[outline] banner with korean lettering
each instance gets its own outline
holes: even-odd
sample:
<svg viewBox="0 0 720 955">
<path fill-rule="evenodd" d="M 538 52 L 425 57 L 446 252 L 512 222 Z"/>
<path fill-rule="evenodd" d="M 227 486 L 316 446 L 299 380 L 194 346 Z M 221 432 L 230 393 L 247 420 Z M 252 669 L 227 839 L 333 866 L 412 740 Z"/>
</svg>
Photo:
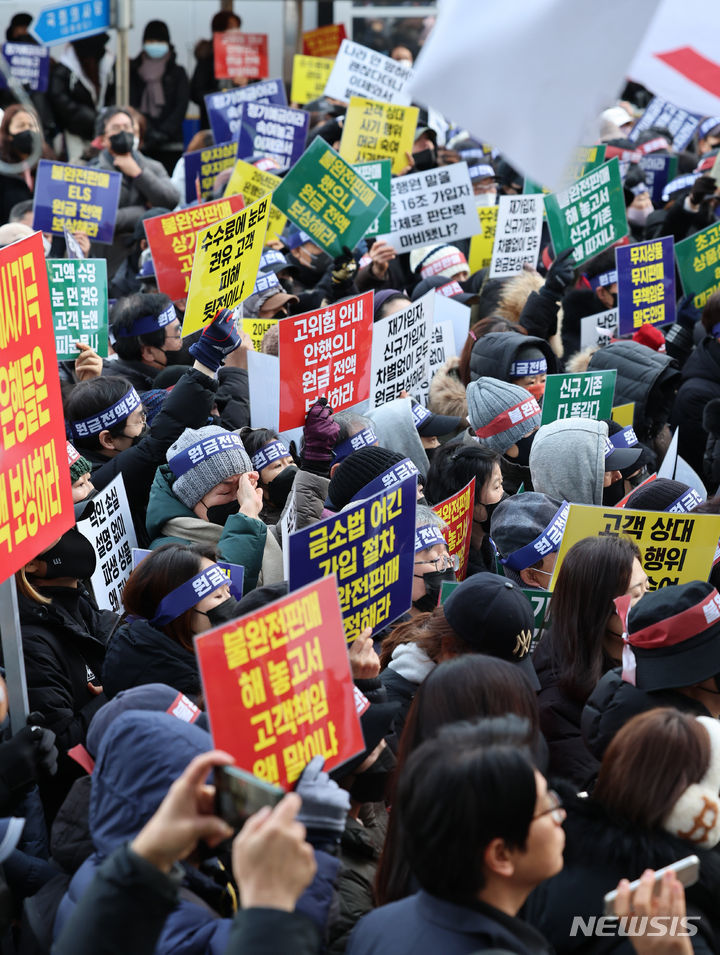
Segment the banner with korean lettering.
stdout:
<svg viewBox="0 0 720 955">
<path fill-rule="evenodd" d="M 675 247 L 675 255 L 680 276 L 685 294 L 693 296 L 693 305 L 701 311 L 712 294 L 720 289 L 720 222 L 715 222 L 702 230 L 677 243 Z"/>
<path fill-rule="evenodd" d="M 112 243 L 122 179 L 121 173 L 40 159 L 37 169 L 33 205 L 33 229 L 62 235 L 66 227 L 70 233 L 82 232 L 95 241 L 108 244 Z"/>
<path fill-rule="evenodd" d="M 268 76 L 268 34 L 244 33 L 238 30 L 227 30 L 223 32 L 214 32 L 213 37 L 214 69 L 216 79 L 234 79 L 242 77 L 249 79 L 262 79 Z"/>
<path fill-rule="evenodd" d="M 391 228 L 390 210 L 391 172 L 391 161 L 387 159 L 382 159 L 373 162 L 354 164 L 355 171 L 387 200 L 387 204 L 376 220 L 369 225 L 365 234 L 366 238 L 374 237 L 381 232 L 385 232 Z"/>
<path fill-rule="evenodd" d="M 242 87 L 237 87 L 227 90 L 210 93 L 204 97 L 205 104 L 215 143 L 224 143 L 230 140 L 236 140 L 240 126 L 241 104 L 248 102 L 288 104 L 284 84 L 281 79 L 269 79 Z"/>
<path fill-rule="evenodd" d="M 480 225 L 467 164 L 460 161 L 449 166 L 410 174 L 394 178 L 391 185 L 391 232 L 379 237 L 389 243 L 400 253 L 432 244 L 451 244 L 458 239 L 470 237 L 480 232 Z"/>
<path fill-rule="evenodd" d="M 473 273 L 489 266 L 491 261 L 498 216 L 498 205 L 486 207 L 478 207 L 477 212 L 481 230 L 471 238 L 468 259 L 469 270 Z"/>
<path fill-rule="evenodd" d="M 250 336 L 255 351 L 262 351 L 262 343 L 266 332 L 273 326 L 278 324 L 278 319 L 242 318 L 242 331 Z"/>
<path fill-rule="evenodd" d="M 650 155 L 641 157 L 639 164 L 643 170 L 648 191 L 653 202 L 657 206 L 661 206 L 663 192 L 666 186 L 677 174 L 678 160 L 676 156 L 660 155 Z"/>
<path fill-rule="evenodd" d="M 370 389 L 371 345 L 373 334 L 373 292 L 366 293 L 302 315 L 289 317 L 279 322 L 280 396 L 280 413 L 279 430 L 283 432 L 304 425 L 307 412 L 319 397 L 325 396 L 335 411 L 342 411 L 368 398 Z"/>
<path fill-rule="evenodd" d="M 597 346 L 604 347 L 618 334 L 618 309 L 614 308 L 581 318 L 581 330 L 580 345 L 581 349 Z"/>
<path fill-rule="evenodd" d="M 77 529 L 93 544 L 97 557 L 97 567 L 90 580 L 97 605 L 101 609 L 122 613 L 122 592 L 133 567 L 133 549 L 138 546 L 122 474 L 118 474 L 110 483 L 93 497 L 89 516 L 77 522 Z"/>
<path fill-rule="evenodd" d="M 75 523 L 69 470 L 67 466 L 66 443 L 45 259 L 41 233 L 35 233 L 0 250 L 0 436 L 0 577 L 7 578 L 52 544 Z"/>
<path fill-rule="evenodd" d="M 539 253 L 544 211 L 542 195 L 524 195 L 520 196 L 500 196 L 489 278 L 503 277 L 522 273 L 526 264 L 535 269 Z"/>
<path fill-rule="evenodd" d="M 282 169 L 286 169 L 299 159 L 304 150 L 310 116 L 303 110 L 275 104 L 247 103 L 242 106 L 237 147 L 237 159 L 247 159 L 255 155 L 262 155 L 274 159 Z"/>
<path fill-rule="evenodd" d="M 369 184 L 318 135 L 273 193 L 273 203 L 296 225 L 307 233 L 313 241 L 333 256 L 342 255 L 343 245 L 353 249 L 364 235 L 366 230 L 387 205 L 387 200 Z"/>
<path fill-rule="evenodd" d="M 183 337 L 206 326 L 222 308 L 233 308 L 252 293 L 262 253 L 270 206 L 270 197 L 266 196 L 235 214 L 196 233 L 195 252 L 182 331 Z"/>
<path fill-rule="evenodd" d="M 331 24 L 312 30 L 302 32 L 302 53 L 314 57 L 335 57 L 346 35 L 345 26 L 341 24 Z"/>
<path fill-rule="evenodd" d="M 290 97 L 291 102 L 302 105 L 322 97 L 327 80 L 332 70 L 333 61 L 324 57 L 296 54 L 293 59 L 292 83 Z"/>
<path fill-rule="evenodd" d="M 430 343 L 434 321 L 435 292 L 432 288 L 423 296 L 402 310 L 378 320 L 373 327 L 372 350 L 372 369 L 370 393 L 370 407 L 377 407 L 399 397 L 403 390 L 418 396 L 429 376 L 429 359 Z"/>
<path fill-rule="evenodd" d="M 567 522 L 550 586 L 553 591 L 560 567 L 570 547 L 582 538 L 599 536 L 628 537 L 640 548 L 642 565 L 648 577 L 650 590 L 697 580 L 706 580 L 710 572 L 720 533 L 720 515 L 701 514 L 661 511 L 641 511 L 570 504 Z"/>
<path fill-rule="evenodd" d="M 545 209 L 553 246 L 557 253 L 572 245 L 574 249 L 573 258 L 578 266 L 610 246 L 628 234 L 623 187 L 617 158 L 613 158 L 585 175 L 572 185 L 554 194 L 545 196 Z"/>
<path fill-rule="evenodd" d="M 57 360 L 75 360 L 79 353 L 75 346 L 76 342 L 87 344 L 102 357 L 108 357 L 108 308 L 107 263 L 105 259 L 46 259 Z"/>
<path fill-rule="evenodd" d="M 355 706 L 352 677 L 348 659 L 335 579 L 328 575 L 249 614 L 195 637 L 195 646 L 214 745 L 234 755 L 237 765 L 266 781 L 289 789 L 315 754 L 326 757 L 325 770 L 330 770 L 363 751 L 365 745 Z"/>
<path fill-rule="evenodd" d="M 377 633 L 410 609 L 414 564 L 414 549 L 417 476 L 413 474 L 369 498 L 347 508 L 340 513 L 292 533 L 289 538 L 290 554 L 290 590 L 333 573 L 337 575 L 338 592 L 347 642 L 355 640 L 367 626 Z"/>
<path fill-rule="evenodd" d="M 432 509 L 445 521 L 447 526 L 443 530 L 443 535 L 447 543 L 449 555 L 458 555 L 457 581 L 462 581 L 466 578 L 473 521 L 473 511 L 475 503 L 475 476 L 462 490 L 436 506 Z"/>
<path fill-rule="evenodd" d="M 2 45 L 2 52 L 9 67 L 11 76 L 30 91 L 45 92 L 48 87 L 50 55 L 46 47 L 38 46 L 28 43 L 17 43 L 9 42 Z M 0 89 L 8 88 L 8 83 L 4 73 L 0 72 Z"/>
<path fill-rule="evenodd" d="M 582 373 L 571 373 L 548 375 L 543 399 L 541 425 L 547 424 L 553 421 L 573 417 L 588 418 L 597 420 L 609 418 L 611 414 L 617 373 L 617 369 L 606 369 Z"/>
<path fill-rule="evenodd" d="M 637 142 L 641 133 L 651 128 L 658 130 L 667 129 L 672 137 L 672 146 L 677 151 L 683 150 L 692 138 L 702 117 L 683 108 L 677 106 L 658 96 L 654 96 L 642 115 L 627 135 L 627 139 L 633 142 Z"/>
<path fill-rule="evenodd" d="M 339 154 L 350 163 L 368 162 L 374 160 L 388 158 L 392 161 L 392 173 L 398 174 L 409 165 L 407 155 L 412 152 L 419 111 L 417 107 L 405 107 L 371 99 L 353 96 L 345 116 Z"/>
<path fill-rule="evenodd" d="M 410 105 L 411 97 L 407 89 L 407 83 L 412 74 L 412 67 L 391 58 L 345 38 L 337 53 L 332 72 L 325 88 L 325 96 L 347 104 L 353 96 L 364 97 L 384 102 L 402 105 Z"/>
<path fill-rule="evenodd" d="M 616 260 L 619 322 L 618 329 L 620 335 L 630 335 L 644 324 L 660 325 L 675 322 L 675 280 L 674 241 L 672 235 L 656 239 L 617 247 L 615 251 Z"/>
<path fill-rule="evenodd" d="M 174 300 L 186 298 L 189 288 L 194 256 L 197 233 L 213 223 L 227 218 L 241 210 L 244 204 L 241 196 L 233 196 L 226 199 L 221 199 L 143 220 L 145 231 L 152 255 L 158 289 Z"/>
<path fill-rule="evenodd" d="M 218 174 L 225 169 L 233 167 L 236 160 L 237 150 L 237 143 L 235 139 L 226 142 L 222 142 L 204 149 L 188 152 L 183 155 L 185 178 L 185 201 L 189 204 L 199 199 L 208 199 L 212 197 L 215 180 Z"/>
<path fill-rule="evenodd" d="M 273 192 L 282 180 L 280 177 L 259 169 L 255 166 L 239 159 L 236 163 L 224 193 L 225 197 L 241 193 L 247 205 L 268 194 Z M 287 222 L 286 216 L 273 204 L 270 208 L 270 214 L 267 237 L 280 237 Z"/>
</svg>

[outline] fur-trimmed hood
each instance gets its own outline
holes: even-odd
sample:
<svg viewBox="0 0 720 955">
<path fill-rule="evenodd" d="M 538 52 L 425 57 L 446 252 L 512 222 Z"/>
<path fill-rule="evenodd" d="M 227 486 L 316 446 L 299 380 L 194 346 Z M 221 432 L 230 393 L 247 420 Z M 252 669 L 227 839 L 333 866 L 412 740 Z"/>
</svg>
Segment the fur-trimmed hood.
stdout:
<svg viewBox="0 0 720 955">
<path fill-rule="evenodd" d="M 576 352 L 568 358 L 565 364 L 565 371 L 576 374 L 588 371 L 588 366 L 593 353 L 598 350 L 598 346 L 591 346 L 587 348 Z"/>
<path fill-rule="evenodd" d="M 466 397 L 466 390 L 459 376 L 459 356 L 449 358 L 433 377 L 430 384 L 428 406 L 431 411 L 437 414 L 466 418 L 468 413 Z"/>
<path fill-rule="evenodd" d="M 544 285 L 544 279 L 535 271 L 524 271 L 503 281 L 498 304 L 492 315 L 499 316 L 514 324 L 519 324 L 521 314 L 531 294 L 538 292 Z M 562 305 L 558 311 L 556 334 L 549 338 L 548 342 L 554 353 L 558 358 L 563 357 L 563 342 L 561 336 L 563 320 Z"/>
</svg>

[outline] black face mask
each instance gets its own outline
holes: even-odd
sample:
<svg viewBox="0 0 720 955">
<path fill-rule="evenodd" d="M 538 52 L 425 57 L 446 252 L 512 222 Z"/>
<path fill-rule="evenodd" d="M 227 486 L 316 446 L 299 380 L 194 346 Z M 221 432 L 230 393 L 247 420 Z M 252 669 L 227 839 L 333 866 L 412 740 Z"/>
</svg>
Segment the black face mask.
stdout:
<svg viewBox="0 0 720 955">
<path fill-rule="evenodd" d="M 229 517 L 239 512 L 240 506 L 238 500 L 234 500 L 226 503 L 209 507 L 206 506 L 207 518 L 209 522 L 217 525 L 224 526 Z"/>
<path fill-rule="evenodd" d="M 607 487 L 603 488 L 602 501 L 603 505 L 607 507 L 613 507 L 625 496 L 624 483 L 623 479 L 615 482 Z"/>
<path fill-rule="evenodd" d="M 381 802 L 385 797 L 388 784 L 397 764 L 396 758 L 390 749 L 386 746 L 372 765 L 368 769 L 357 775 L 349 790 L 352 799 L 359 803 Z"/>
<path fill-rule="evenodd" d="M 529 455 L 535 435 L 535 433 L 523 438 L 516 442 L 518 453 L 516 457 L 508 459 L 513 463 L 525 467 L 529 467 Z"/>
<path fill-rule="evenodd" d="M 74 527 L 65 533 L 53 547 L 39 555 L 39 559 L 45 561 L 47 565 L 45 575 L 47 579 L 69 578 L 83 580 L 90 578 L 96 569 L 97 559 L 93 545 Z"/>
<path fill-rule="evenodd" d="M 141 431 L 138 435 L 133 436 L 127 435 L 123 432 L 118 436 L 121 437 L 129 438 L 131 442 L 131 447 L 137 446 L 148 434 L 148 429 L 147 425 L 144 425 Z"/>
<path fill-rule="evenodd" d="M 238 609 L 238 601 L 229 596 L 226 600 L 207 611 L 205 614 L 208 618 L 212 626 L 217 626 L 226 623 L 235 619 L 241 615 L 242 611 Z"/>
<path fill-rule="evenodd" d="M 333 260 L 327 251 L 322 250 L 318 252 L 310 254 L 310 267 L 321 275 L 324 274 L 333 261 Z"/>
<path fill-rule="evenodd" d="M 279 277 L 279 282 L 284 291 L 288 294 L 295 295 L 302 292 L 302 288 L 299 288 L 297 284 L 292 277 L 288 276 L 289 277 Z"/>
<path fill-rule="evenodd" d="M 501 500 L 493 504 L 483 504 L 487 514 L 486 519 L 479 521 L 474 519 L 472 523 L 477 523 L 484 530 L 486 534 L 490 534 L 490 524 L 493 512 L 501 502 L 509 496 L 504 492 Z"/>
<path fill-rule="evenodd" d="M 180 350 L 167 351 L 162 349 L 166 357 L 165 367 L 170 366 L 193 366 L 194 360 L 188 350 L 191 344 L 183 344 Z"/>
<path fill-rule="evenodd" d="M 283 469 L 267 486 L 268 495 L 271 502 L 276 507 L 281 509 L 284 507 L 296 476 L 298 470 L 296 466 L 290 465 Z"/>
<path fill-rule="evenodd" d="M 431 169 L 437 167 L 437 153 L 435 149 L 429 148 L 412 154 L 415 171 L 422 171 Z"/>
<path fill-rule="evenodd" d="M 109 141 L 112 152 L 118 155 L 125 155 L 130 153 L 132 149 L 134 140 L 133 134 L 128 131 L 121 131 L 109 137 Z"/>
<path fill-rule="evenodd" d="M 35 135 L 31 130 L 26 130 L 12 136 L 12 147 L 17 154 L 23 156 L 30 156 L 35 142 Z"/>
<path fill-rule="evenodd" d="M 446 568 L 445 570 L 429 572 L 421 575 L 425 585 L 426 593 L 421 597 L 413 601 L 413 605 L 422 612 L 431 612 L 437 607 L 443 581 L 456 581 L 456 576 L 453 568 Z"/>
</svg>

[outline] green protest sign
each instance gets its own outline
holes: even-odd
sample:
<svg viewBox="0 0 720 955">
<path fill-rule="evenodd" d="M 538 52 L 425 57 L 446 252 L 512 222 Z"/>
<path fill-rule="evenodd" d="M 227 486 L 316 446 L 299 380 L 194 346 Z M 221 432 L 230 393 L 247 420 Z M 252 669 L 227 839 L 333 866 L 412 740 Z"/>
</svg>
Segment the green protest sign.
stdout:
<svg viewBox="0 0 720 955">
<path fill-rule="evenodd" d="M 606 146 L 598 144 L 591 146 L 578 146 L 573 157 L 563 177 L 563 181 L 570 184 L 605 162 Z M 525 194 L 549 193 L 551 191 L 526 176 L 523 190 Z"/>
<path fill-rule="evenodd" d="M 46 261 L 56 348 L 58 360 L 74 360 L 79 354 L 75 342 L 88 344 L 102 357 L 108 357 L 108 311 L 107 264 L 105 259 L 50 259 Z"/>
<path fill-rule="evenodd" d="M 575 417 L 597 419 L 607 419 L 611 416 L 617 372 L 616 368 L 575 374 L 571 373 L 548 375 L 543 400 L 541 425 L 560 419 Z"/>
<path fill-rule="evenodd" d="M 558 252 L 572 246 L 575 264 L 579 266 L 588 259 L 598 254 L 628 234 L 624 195 L 617 157 L 590 172 L 568 187 L 554 194 L 545 197 L 545 209 L 554 250 Z"/>
<path fill-rule="evenodd" d="M 355 171 L 387 200 L 388 204 L 382 212 L 366 231 L 365 236 L 370 237 L 390 232 L 391 228 L 390 202 L 391 184 L 391 172 L 392 160 L 387 158 L 364 163 L 352 165 Z"/>
<path fill-rule="evenodd" d="M 531 653 L 539 641 L 546 626 L 552 592 L 533 588 L 523 588 L 522 592 L 531 604 L 534 616 L 534 634 L 531 646 Z"/>
<path fill-rule="evenodd" d="M 341 255 L 343 246 L 354 248 L 371 224 L 389 205 L 388 200 L 369 184 L 320 137 L 316 137 L 273 193 L 273 204 L 284 213 L 294 224 L 307 233 L 314 242 L 333 256 Z"/>
<path fill-rule="evenodd" d="M 685 294 L 693 296 L 693 305 L 700 310 L 705 306 L 709 297 L 720 288 L 720 223 L 715 222 L 702 230 L 675 244 L 675 255 Z"/>
<path fill-rule="evenodd" d="M 460 585 L 460 581 L 441 581 L 440 604 L 444 604 L 445 600 L 450 596 L 454 589 Z"/>
</svg>

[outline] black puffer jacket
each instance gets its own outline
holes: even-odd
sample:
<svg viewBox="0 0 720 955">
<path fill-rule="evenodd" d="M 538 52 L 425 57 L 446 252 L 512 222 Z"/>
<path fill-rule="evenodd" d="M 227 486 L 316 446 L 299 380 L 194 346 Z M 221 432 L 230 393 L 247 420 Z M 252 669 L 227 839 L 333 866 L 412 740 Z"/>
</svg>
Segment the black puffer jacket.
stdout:
<svg viewBox="0 0 720 955">
<path fill-rule="evenodd" d="M 720 343 L 708 335 L 692 352 L 682 370 L 682 383 L 676 397 L 671 418 L 671 425 L 679 428 L 678 452 L 698 474 L 703 474 L 703 457 L 708 435 L 703 425 L 703 410 L 710 400 L 720 398 Z"/>
<path fill-rule="evenodd" d="M 493 332 L 479 338 L 473 345 L 469 365 L 470 380 L 473 381 L 481 377 L 490 377 L 505 381 L 510 381 L 510 369 L 519 349 L 524 346 L 533 345 L 543 353 L 547 362 L 548 374 L 556 372 L 556 358 L 549 345 L 544 339 L 514 332 Z"/>
<path fill-rule="evenodd" d="M 703 413 L 703 429 L 708 434 L 703 462 L 703 477 L 711 495 L 715 494 L 720 484 L 720 396 L 710 401 L 705 407 Z"/>
<path fill-rule="evenodd" d="M 109 643 L 102 671 L 103 686 L 108 697 L 112 698 L 122 690 L 150 683 L 167 683 L 197 702 L 201 691 L 201 681 L 194 653 L 185 649 L 181 645 L 145 620 L 137 619 L 120 627 Z"/>
<path fill-rule="evenodd" d="M 561 335 L 565 362 L 581 349 L 581 341 L 582 319 L 587 316 L 597 314 L 606 310 L 605 306 L 597 297 L 594 291 L 583 288 L 573 288 L 568 290 L 562 301 L 563 317 Z"/>
<path fill-rule="evenodd" d="M 588 955 L 632 955 L 633 949 L 629 939 L 610 934 L 587 937 L 579 930 L 573 938 L 569 933 L 575 917 L 585 918 L 603 915 L 603 896 L 615 888 L 621 878 L 636 879 L 647 868 L 661 868 L 690 854 L 697 854 L 701 861 L 699 882 L 687 890 L 688 915 L 701 917 L 692 923 L 699 930 L 692 940 L 695 953 L 711 953 L 720 951 L 720 920 L 717 903 L 720 893 L 720 855 L 717 850 L 704 850 L 691 843 L 658 829 L 644 829 L 626 820 L 610 816 L 602 806 L 591 799 L 577 797 L 571 792 L 562 792 L 562 798 L 567 811 L 564 868 L 557 876 L 543 883 L 530 895 L 522 913 L 523 917 L 542 933 L 554 947 L 558 955 L 577 953 Z"/>
</svg>

